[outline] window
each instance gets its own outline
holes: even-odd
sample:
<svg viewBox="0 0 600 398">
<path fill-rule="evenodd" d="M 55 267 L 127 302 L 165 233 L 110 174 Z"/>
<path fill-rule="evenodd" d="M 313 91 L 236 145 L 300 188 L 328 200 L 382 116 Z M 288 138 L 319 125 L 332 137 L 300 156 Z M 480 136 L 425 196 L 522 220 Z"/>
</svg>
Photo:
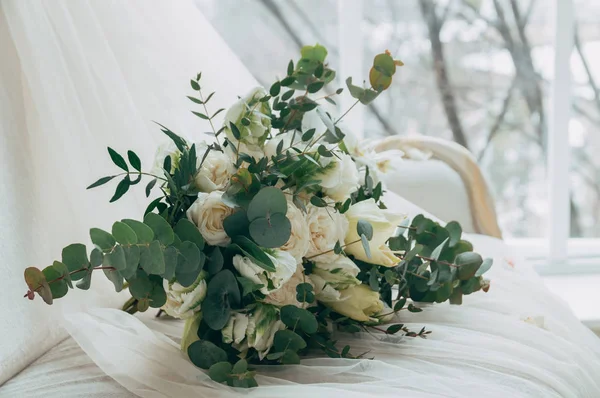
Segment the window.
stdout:
<svg viewBox="0 0 600 398">
<path fill-rule="evenodd" d="M 386 49 L 407 64 L 396 77 L 391 90 L 370 106 L 351 114 L 355 125 L 363 124 L 365 135 L 372 137 L 399 134 L 427 134 L 454 140 L 470 149 L 478 159 L 494 193 L 500 225 L 508 239 L 544 261 L 549 251 L 551 263 L 572 271 L 575 267 L 562 267 L 569 252 L 569 261 L 600 255 L 600 157 L 596 156 L 600 148 L 600 55 L 600 4 L 593 0 L 299 0 L 195 0 L 216 28 L 260 82 L 266 84 L 285 69 L 288 59 L 295 58 L 299 45 L 320 42 L 330 50 L 330 62 L 339 67 L 341 76 L 366 76 L 373 55 Z"/>
</svg>

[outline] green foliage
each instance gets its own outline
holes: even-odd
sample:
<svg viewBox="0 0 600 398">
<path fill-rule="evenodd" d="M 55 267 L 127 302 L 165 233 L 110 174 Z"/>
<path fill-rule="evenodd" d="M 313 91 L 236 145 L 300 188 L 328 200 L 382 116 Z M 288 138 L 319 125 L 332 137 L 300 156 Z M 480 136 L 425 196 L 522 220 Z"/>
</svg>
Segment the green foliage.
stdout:
<svg viewBox="0 0 600 398">
<path fill-rule="evenodd" d="M 78 289 L 89 289 L 94 270 L 101 270 L 119 292 L 127 286 L 132 297 L 123 308 L 130 313 L 163 306 L 168 301 L 164 286 L 177 283 L 191 291 L 206 281 L 206 296 L 192 322 L 186 328 L 185 348 L 192 363 L 206 371 L 215 382 L 245 388 L 257 386 L 250 364 L 263 363 L 298 364 L 309 349 L 318 348 L 331 358 L 361 358 L 350 353 L 350 345 L 338 349 L 331 330 L 355 333 L 374 327 L 382 333 L 425 338 L 430 331 L 412 332 L 402 324 L 380 325 L 387 316 L 400 311 L 420 312 L 419 302 L 446 302 L 461 304 L 464 295 L 490 288 L 483 275 L 492 265 L 492 259 L 483 260 L 462 236 L 462 228 L 455 221 L 443 226 L 421 215 L 399 226 L 400 235 L 390 237 L 386 244 L 399 261 L 389 268 L 373 264 L 376 236 L 373 225 L 361 218 L 355 227 L 369 261 L 361 261 L 344 252 L 346 242 L 337 242 L 331 251 L 340 256 L 348 256 L 359 268 L 357 279 L 381 297 L 390 313 L 374 315 L 375 322 L 363 323 L 346 317 L 319 301 L 309 275 L 318 271 L 318 264 L 303 258 L 304 280 L 295 286 L 295 299 L 309 308 L 286 305 L 279 307 L 265 303 L 266 290 L 273 291 L 275 282 L 269 278 L 262 284 L 239 274 L 233 265 L 234 255 L 245 256 L 271 279 L 276 272 L 277 252 L 290 238 L 292 226 L 288 216 L 289 202 L 306 214 L 310 205 L 344 213 L 354 204 L 372 198 L 382 210 L 383 187 L 366 168 L 359 188 L 346 201 L 335 203 L 323 191 L 320 179 L 342 154 L 352 155 L 344 142 L 345 135 L 338 124 L 348 111 L 336 119 L 321 106 L 324 100 L 335 105 L 334 96 L 342 94 L 343 89 L 327 87 L 336 77 L 327 62 L 327 50 L 319 44 L 302 47 L 300 60 L 288 62 L 285 76 L 269 86 L 269 95 L 251 99 L 236 121 L 216 129 L 212 119 L 225 109 L 209 111 L 207 105 L 215 93 L 203 94 L 200 73 L 189 82 L 194 94 L 187 98 L 202 109 L 191 112 L 211 128 L 216 142 L 197 153 L 197 147 L 159 123 L 160 130 L 178 147 L 176 152 L 158 161 L 163 169 L 156 175 L 144 172 L 138 155 L 130 149 L 125 157 L 108 147 L 109 156 L 119 172 L 97 179 L 88 190 L 118 180 L 110 202 L 118 200 L 144 177 L 151 178 L 145 187 L 146 196 L 160 191 L 161 195 L 150 202 L 141 221 L 126 219 L 114 223 L 109 232 L 96 228 L 90 230 L 92 246 L 90 255 L 83 244 L 72 244 L 62 250 L 62 259 L 43 269 L 26 268 L 24 276 L 29 289 L 26 296 L 32 300 L 37 292 L 48 305 L 67 294 L 74 280 Z M 223 228 L 232 242 L 224 248 L 209 245 L 194 223 L 187 218 L 187 212 L 198 197 L 197 174 L 212 151 L 227 152 L 235 171 L 223 189 L 222 202 L 236 211 L 223 220 Z M 222 329 L 240 316 L 258 317 L 265 308 L 269 313 L 256 329 L 283 324 L 285 328 L 274 333 L 272 346 L 265 359 L 253 346 L 241 353 L 237 345 L 223 343 Z M 346 80 L 349 93 L 359 103 L 368 104 L 389 87 L 400 63 L 387 52 L 375 56 L 369 75 L 370 88 L 353 85 L 351 77 Z M 257 112 L 264 113 L 271 125 L 259 144 L 283 134 L 269 157 L 255 156 L 248 134 Z M 323 125 L 303 131 L 304 116 L 315 111 Z M 340 268 L 329 271 L 333 277 L 340 277 Z M 343 288 L 332 282 L 331 288 Z"/>
<path fill-rule="evenodd" d="M 221 348 L 209 341 L 198 340 L 189 346 L 187 352 L 192 363 L 202 369 L 208 369 L 217 363 L 227 361 L 227 353 Z"/>
<path fill-rule="evenodd" d="M 203 305 L 204 320 L 209 327 L 214 330 L 221 330 L 226 324 L 229 319 L 232 307 L 239 305 L 241 297 L 236 278 L 230 270 L 222 270 L 214 276 L 208 284 L 207 295 Z"/>
</svg>

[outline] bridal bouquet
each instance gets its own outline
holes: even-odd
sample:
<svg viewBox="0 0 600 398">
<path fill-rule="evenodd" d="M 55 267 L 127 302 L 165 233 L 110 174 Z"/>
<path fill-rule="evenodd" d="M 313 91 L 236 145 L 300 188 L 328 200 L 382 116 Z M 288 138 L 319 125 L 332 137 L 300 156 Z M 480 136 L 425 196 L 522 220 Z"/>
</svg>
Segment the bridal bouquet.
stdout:
<svg viewBox="0 0 600 398">
<path fill-rule="evenodd" d="M 252 364 L 298 364 L 301 356 L 319 349 L 332 358 L 357 358 L 364 355 L 336 345 L 335 333 L 353 333 L 372 329 L 382 333 L 426 338 L 429 330 L 411 331 L 399 322 L 401 311 L 420 312 L 419 302 L 461 304 L 462 296 L 490 288 L 482 274 L 491 267 L 491 260 L 474 253 L 472 245 L 461 238 L 461 226 L 453 221 L 444 226 L 420 215 L 411 220 L 386 208 L 382 200 L 381 162 L 343 131 L 339 118 L 332 117 L 325 109 L 343 89 L 330 90 L 335 73 L 325 61 L 327 52 L 323 46 L 302 47 L 300 61 L 289 63 L 285 77 L 275 82 L 269 89 L 255 88 L 226 111 L 224 125 L 217 129 L 212 119 L 224 109 L 208 112 L 211 95 L 203 93 L 200 73 L 190 82 L 195 94 L 188 98 L 200 108 L 193 113 L 210 125 L 215 138 L 210 142 L 190 143 L 162 125 L 162 130 L 170 139 L 170 144 L 159 149 L 153 170 L 143 173 L 139 156 L 128 150 L 126 159 L 109 147 L 111 160 L 123 172 L 98 179 L 89 189 L 119 178 L 111 203 L 117 200 L 144 177 L 151 178 L 144 191 L 148 197 L 158 189 L 161 195 L 149 204 L 142 221 L 127 219 L 115 222 L 109 232 L 94 227 L 89 231 L 93 247 L 89 255 L 85 245 L 77 242 L 62 249 L 62 259 L 41 270 L 32 266 L 24 271 L 30 300 L 38 293 L 48 305 L 67 294 L 74 281 L 79 289 L 89 289 L 94 271 L 101 270 L 118 291 L 128 289 L 131 296 L 122 309 L 131 313 L 159 307 L 170 316 L 186 320 L 181 346 L 195 365 L 206 370 L 213 380 L 237 387 L 256 387 Z M 387 52 L 375 56 L 367 87 L 353 85 L 350 77 L 345 83 L 357 103 L 368 104 L 389 86 L 400 63 Z"/>
</svg>

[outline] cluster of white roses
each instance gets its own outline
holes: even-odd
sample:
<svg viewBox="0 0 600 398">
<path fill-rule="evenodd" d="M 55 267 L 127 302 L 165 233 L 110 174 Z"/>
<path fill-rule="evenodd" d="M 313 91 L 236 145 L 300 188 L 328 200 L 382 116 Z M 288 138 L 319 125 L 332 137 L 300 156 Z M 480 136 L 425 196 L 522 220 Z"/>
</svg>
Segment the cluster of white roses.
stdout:
<svg viewBox="0 0 600 398">
<path fill-rule="evenodd" d="M 379 295 L 357 279 L 359 268 L 348 256 L 334 253 L 336 244 L 344 245 L 344 252 L 366 262 L 386 266 L 395 266 L 398 260 L 385 243 L 406 216 L 378 208 L 375 200 L 371 199 L 354 204 L 343 215 L 331 207 L 318 207 L 306 202 L 306 213 L 289 200 L 287 216 L 291 224 L 291 235 L 287 243 L 278 249 L 266 251 L 276 268 L 276 272 L 268 272 L 253 262 L 251 258 L 236 254 L 233 259 L 233 265 L 240 275 L 262 286 L 260 290 L 266 297 L 252 312 L 240 311 L 233 314 L 222 332 L 224 343 L 234 343 L 241 352 L 246 347 L 256 348 L 262 360 L 270 349 L 275 333 L 285 327 L 278 317 L 277 307 L 292 304 L 300 307 L 308 304 L 296 301 L 296 286 L 301 283 L 312 284 L 317 299 L 337 312 L 358 321 L 377 322 L 377 316 L 385 309 Z M 200 192 L 197 199 L 187 212 L 187 217 L 197 226 L 208 245 L 226 247 L 231 241 L 223 226 L 224 220 L 236 211 L 222 201 L 222 196 L 231 176 L 235 173 L 233 152 L 221 152 L 212 150 L 208 154 L 194 180 Z M 231 122 L 240 127 L 240 141 L 236 140 L 229 128 L 224 129 L 229 139 L 241 145 L 239 151 L 259 158 L 272 155 L 278 142 L 289 138 L 284 135 L 267 140 L 270 128 L 268 103 L 257 100 L 268 94 L 260 87 L 252 91 L 230 108 L 225 117 L 226 126 Z M 348 154 L 336 153 L 336 157 L 323 157 L 319 159 L 324 171 L 313 177 L 321 181 L 320 185 L 328 203 L 343 202 L 359 189 L 363 163 L 357 162 Z M 180 318 L 189 318 L 201 310 L 207 287 L 203 271 L 194 284 L 186 289 L 176 283 L 163 282 L 168 299 L 163 309 L 170 315 Z M 369 241 L 370 257 L 366 254 L 357 232 L 358 219 L 368 221 L 373 227 L 373 238 Z M 177 167 L 178 155 L 175 147 L 159 149 L 156 164 L 161 166 L 166 156 L 171 156 L 172 167 Z M 304 274 L 303 259 L 308 259 L 314 264 L 309 275 Z M 351 152 L 364 159 L 368 158 L 367 154 L 356 152 L 359 146 L 354 142 Z M 207 144 L 199 143 L 198 154 Z M 250 120 L 240 124 L 242 116 Z"/>
</svg>

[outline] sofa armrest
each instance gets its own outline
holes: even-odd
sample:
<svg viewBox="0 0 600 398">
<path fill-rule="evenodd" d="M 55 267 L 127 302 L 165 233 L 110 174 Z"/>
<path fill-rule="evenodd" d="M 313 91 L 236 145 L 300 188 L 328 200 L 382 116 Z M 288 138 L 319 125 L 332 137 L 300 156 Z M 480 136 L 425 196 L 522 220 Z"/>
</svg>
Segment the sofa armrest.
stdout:
<svg viewBox="0 0 600 398">
<path fill-rule="evenodd" d="M 482 173 L 473 155 L 465 148 L 453 142 L 433 137 L 424 136 L 406 137 L 394 136 L 382 140 L 375 144 L 374 148 L 382 157 L 388 152 L 394 155 L 389 157 L 391 172 L 385 174 L 383 178 L 389 190 L 418 205 L 429 212 L 446 221 L 455 220 L 461 223 L 465 232 L 477 233 L 499 238 L 503 237 L 498 224 L 493 199 Z M 398 158 L 398 150 L 405 154 L 402 158 Z"/>
</svg>

